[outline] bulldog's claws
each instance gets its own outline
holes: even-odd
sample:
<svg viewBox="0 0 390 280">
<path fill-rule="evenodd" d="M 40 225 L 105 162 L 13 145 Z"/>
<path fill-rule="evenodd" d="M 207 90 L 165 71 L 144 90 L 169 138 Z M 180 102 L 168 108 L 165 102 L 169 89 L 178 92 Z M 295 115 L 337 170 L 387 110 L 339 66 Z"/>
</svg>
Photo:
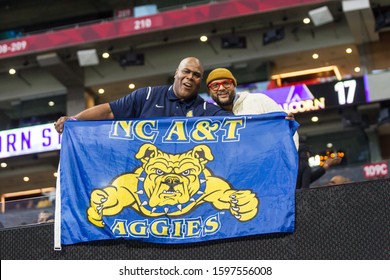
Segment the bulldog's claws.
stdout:
<svg viewBox="0 0 390 280">
<path fill-rule="evenodd" d="M 140 204 L 143 206 L 147 205 L 149 203 L 146 201 L 144 201 Z"/>
<path fill-rule="evenodd" d="M 107 198 L 102 198 L 101 201 L 101 203 L 103 203 L 107 201 Z"/>
<path fill-rule="evenodd" d="M 102 206 L 97 206 L 96 209 L 98 212 L 99 214 L 101 212 Z"/>
<path fill-rule="evenodd" d="M 238 221 L 241 217 L 241 215 L 234 215 L 236 219 L 237 217 Z"/>
<path fill-rule="evenodd" d="M 232 207 L 231 209 L 237 212 L 241 209 L 238 207 Z"/>
<path fill-rule="evenodd" d="M 234 205 L 235 204 L 239 201 L 235 199 L 231 201 Z"/>
</svg>

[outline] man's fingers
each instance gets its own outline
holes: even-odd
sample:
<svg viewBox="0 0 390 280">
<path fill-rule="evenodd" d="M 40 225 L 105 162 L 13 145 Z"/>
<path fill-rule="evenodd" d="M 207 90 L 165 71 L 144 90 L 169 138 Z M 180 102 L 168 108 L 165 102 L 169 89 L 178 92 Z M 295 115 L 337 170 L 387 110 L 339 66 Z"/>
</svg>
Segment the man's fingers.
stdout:
<svg viewBox="0 0 390 280">
<path fill-rule="evenodd" d="M 291 120 L 291 121 L 295 120 L 295 117 L 294 116 L 290 111 L 287 116 L 284 118 L 287 120 Z"/>
<path fill-rule="evenodd" d="M 56 130 L 58 133 L 62 133 L 63 129 L 63 125 L 64 121 L 68 118 L 67 116 L 64 116 L 60 117 L 55 123 L 54 121 L 54 126 Z"/>
</svg>

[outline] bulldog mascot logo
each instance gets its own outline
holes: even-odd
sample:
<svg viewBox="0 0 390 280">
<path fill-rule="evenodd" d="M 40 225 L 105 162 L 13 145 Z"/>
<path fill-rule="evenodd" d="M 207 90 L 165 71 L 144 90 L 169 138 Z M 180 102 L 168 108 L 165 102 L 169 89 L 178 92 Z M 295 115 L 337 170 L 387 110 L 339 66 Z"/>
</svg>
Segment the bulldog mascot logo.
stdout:
<svg viewBox="0 0 390 280">
<path fill-rule="evenodd" d="M 214 158 L 209 147 L 205 145 L 199 145 L 188 151 L 180 154 L 169 154 L 162 151 L 152 144 L 143 144 L 135 156 L 143 165 L 135 168 L 134 172 L 122 174 L 113 179 L 109 185 L 101 189 L 95 189 L 91 192 L 90 201 L 90 206 L 87 211 L 88 220 L 97 227 L 104 227 L 103 216 L 110 216 L 117 215 L 126 207 L 131 207 L 136 211 L 146 216 L 152 217 L 167 216 L 172 217 L 184 215 L 193 209 L 204 203 L 210 203 L 218 210 L 228 210 L 238 221 L 248 221 L 255 217 L 258 211 L 259 200 L 251 190 L 236 190 L 225 180 L 214 175 L 205 165 Z"/>
</svg>

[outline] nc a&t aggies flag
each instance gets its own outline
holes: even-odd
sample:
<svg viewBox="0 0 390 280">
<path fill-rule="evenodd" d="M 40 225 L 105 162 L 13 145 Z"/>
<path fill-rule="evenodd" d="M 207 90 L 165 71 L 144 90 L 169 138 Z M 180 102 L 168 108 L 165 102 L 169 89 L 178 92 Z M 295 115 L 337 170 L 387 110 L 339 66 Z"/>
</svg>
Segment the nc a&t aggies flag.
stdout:
<svg viewBox="0 0 390 280">
<path fill-rule="evenodd" d="M 294 231 L 295 211 L 295 187 L 297 174 L 298 158 L 293 139 L 293 135 L 298 126 L 297 122 L 285 120 L 286 113 L 279 112 L 260 115 L 217 117 L 139 119 L 96 121 L 66 121 L 63 134 L 60 161 L 60 175 L 57 181 L 57 204 L 55 234 L 55 246 L 59 249 L 63 245 L 96 240 L 122 238 L 161 243 L 177 243 L 196 242 L 249 235 L 278 232 L 290 232 Z"/>
</svg>

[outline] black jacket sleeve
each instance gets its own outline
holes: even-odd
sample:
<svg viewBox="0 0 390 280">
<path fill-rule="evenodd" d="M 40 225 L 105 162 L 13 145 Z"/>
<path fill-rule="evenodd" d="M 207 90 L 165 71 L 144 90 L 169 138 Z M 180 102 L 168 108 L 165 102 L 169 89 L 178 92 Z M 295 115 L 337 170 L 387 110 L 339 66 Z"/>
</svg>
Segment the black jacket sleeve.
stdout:
<svg viewBox="0 0 390 280">
<path fill-rule="evenodd" d="M 311 183 L 315 181 L 324 175 L 326 171 L 325 170 L 322 166 L 320 167 L 319 167 L 311 171 L 310 182 Z"/>
</svg>

